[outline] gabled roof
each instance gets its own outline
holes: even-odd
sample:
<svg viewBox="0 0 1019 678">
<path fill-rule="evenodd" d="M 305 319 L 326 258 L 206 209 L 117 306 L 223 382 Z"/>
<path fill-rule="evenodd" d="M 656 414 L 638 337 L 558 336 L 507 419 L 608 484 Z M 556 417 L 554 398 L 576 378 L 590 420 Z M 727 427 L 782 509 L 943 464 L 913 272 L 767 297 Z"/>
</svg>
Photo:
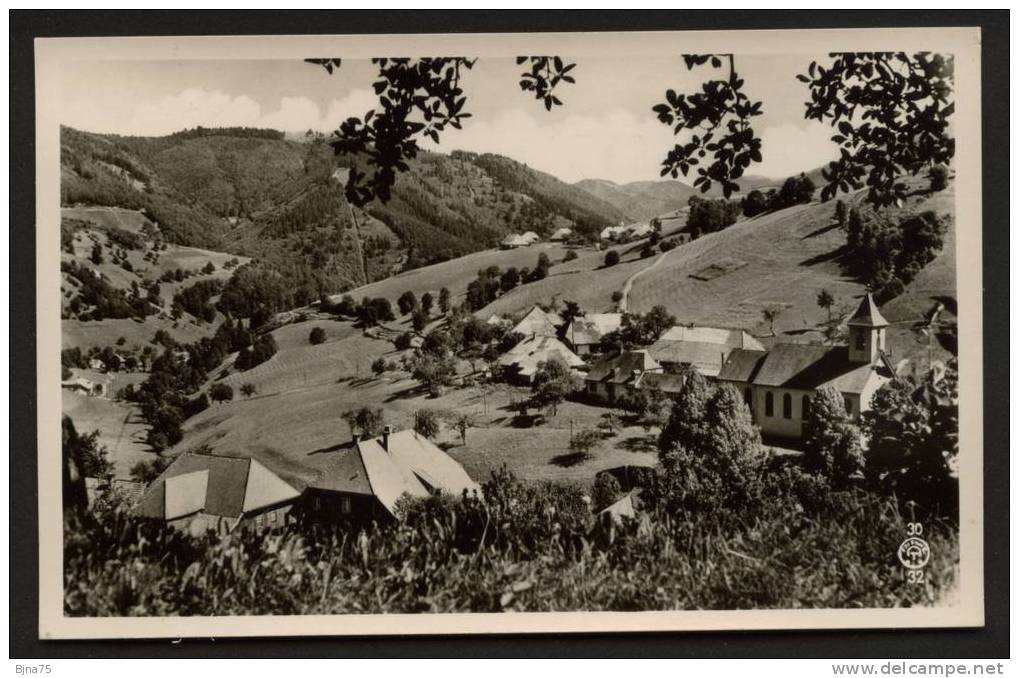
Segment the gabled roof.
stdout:
<svg viewBox="0 0 1019 678">
<path fill-rule="evenodd" d="M 753 382 L 761 363 L 768 352 L 761 350 L 735 349 L 730 352 L 717 377 L 719 380 L 749 383 Z"/>
<path fill-rule="evenodd" d="M 540 236 L 533 231 L 528 231 L 523 233 L 520 237 L 528 243 L 536 242 L 540 240 Z"/>
<path fill-rule="evenodd" d="M 676 325 L 662 334 L 657 343 L 682 341 L 708 343 L 724 345 L 733 348 L 741 348 L 755 350 L 765 350 L 761 343 L 746 332 L 738 329 L 733 329 L 686 325 Z"/>
<path fill-rule="evenodd" d="M 729 353 L 736 349 L 723 344 L 704 342 L 682 341 L 659 341 L 649 347 L 648 351 L 655 360 L 663 364 L 669 363 L 692 366 L 706 376 L 714 376 L 718 375 Z"/>
<path fill-rule="evenodd" d="M 137 508 L 141 516 L 170 520 L 201 512 L 206 514 L 229 518 L 239 518 L 245 513 L 295 499 L 300 493 L 256 460 L 250 458 L 200 454 L 182 454 L 145 491 Z"/>
<path fill-rule="evenodd" d="M 597 344 L 603 336 L 619 329 L 622 324 L 622 313 L 592 313 L 572 320 L 565 333 L 565 338 L 575 346 Z"/>
<path fill-rule="evenodd" d="M 561 227 L 554 232 L 550 237 L 550 240 L 555 241 L 564 239 L 572 233 L 572 229 L 565 227 Z"/>
<path fill-rule="evenodd" d="M 627 351 L 614 356 L 604 358 L 591 367 L 589 372 L 585 377 L 586 381 L 620 384 L 628 383 L 638 378 L 643 372 L 661 370 L 661 365 L 654 360 L 645 349 L 637 351 Z"/>
<path fill-rule="evenodd" d="M 540 363 L 545 362 L 557 354 L 570 367 L 577 368 L 585 365 L 584 361 L 554 336 L 533 335 L 521 341 L 509 351 L 498 359 L 498 364 L 504 367 L 514 366 L 521 376 L 531 376 L 536 372 Z"/>
<path fill-rule="evenodd" d="M 847 324 L 851 326 L 879 328 L 889 326 L 888 322 L 881 314 L 873 298 L 872 294 L 869 291 L 864 297 L 854 314 L 849 320 Z"/>
<path fill-rule="evenodd" d="M 533 335 L 556 336 L 557 332 L 556 328 L 559 321 L 558 317 L 552 314 L 547 313 L 537 306 L 534 306 L 510 331 L 513 333 L 517 333 L 527 336 Z"/>
<path fill-rule="evenodd" d="M 504 246 L 525 246 L 531 243 L 520 234 L 509 234 L 500 242 Z"/>
<path fill-rule="evenodd" d="M 884 369 L 870 364 L 850 361 L 848 347 L 844 346 L 833 347 L 804 344 L 776 344 L 765 356 L 753 382 L 758 385 L 813 390 L 829 385 L 844 393 L 858 393 L 862 392 L 875 369 Z"/>
<path fill-rule="evenodd" d="M 360 441 L 329 466 L 311 486 L 317 489 L 370 496 L 375 496 L 390 513 L 395 515 L 396 504 L 402 496 L 423 497 L 439 491 L 458 496 L 465 490 L 471 492 L 480 490 L 479 486 L 454 459 L 426 438 L 410 429 L 390 434 L 384 447 L 382 437 Z"/>
</svg>

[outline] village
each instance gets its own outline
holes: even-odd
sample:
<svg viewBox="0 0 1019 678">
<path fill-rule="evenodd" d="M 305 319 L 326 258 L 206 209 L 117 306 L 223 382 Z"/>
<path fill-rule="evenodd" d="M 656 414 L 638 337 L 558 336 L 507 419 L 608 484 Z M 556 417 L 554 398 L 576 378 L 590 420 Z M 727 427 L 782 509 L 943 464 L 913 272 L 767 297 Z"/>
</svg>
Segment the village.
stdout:
<svg viewBox="0 0 1019 678">
<path fill-rule="evenodd" d="M 754 337 L 745 330 L 683 323 L 658 306 L 644 315 L 622 311 L 586 313 L 576 304 L 533 306 L 522 314 L 485 316 L 454 308 L 433 317 L 418 331 L 403 328 L 422 303 L 410 290 L 400 300 L 405 317 L 356 327 L 315 306 L 281 315 L 274 334 L 282 350 L 265 364 L 242 374 L 224 370 L 216 381 L 249 394 L 198 414 L 188 425 L 194 432 L 225 428 L 231 419 L 261 421 L 258 409 L 268 404 L 277 413 L 294 411 L 293 398 L 316 400 L 315 434 L 291 419 L 277 429 L 308 444 L 321 440 L 322 448 L 305 456 L 278 450 L 272 434 L 257 430 L 246 432 L 265 453 L 246 455 L 240 430 L 187 437 L 189 447 L 166 459 L 165 468 L 148 484 L 128 477 L 86 478 L 91 500 L 110 489 L 125 500 L 137 516 L 166 523 L 196 535 L 210 529 L 226 533 L 242 527 L 269 529 L 306 519 L 363 526 L 399 520 L 402 497 L 478 496 L 487 474 L 506 466 L 526 478 L 555 480 L 589 487 L 601 473 L 612 475 L 622 488 L 611 505 L 591 505 L 596 514 L 614 520 L 636 517 L 640 504 L 634 469 L 657 465 L 656 435 L 669 417 L 669 407 L 692 373 L 737 390 L 773 454 L 796 457 L 814 394 L 829 386 L 842 395 L 847 417 L 855 421 L 865 412 L 875 391 L 897 374 L 886 350 L 887 321 L 868 291 L 846 321 L 847 344 L 792 343 Z M 86 370 L 74 369 L 63 388 L 92 398 L 113 399 L 111 384 L 118 373 L 94 357 Z M 595 251 L 661 235 L 663 220 L 605 230 Z M 501 248 L 530 247 L 541 240 L 535 233 L 508 236 Z M 448 363 L 444 377 L 426 375 L 422 357 Z M 296 346 L 305 330 L 331 339 L 319 345 Z M 560 243 L 570 237 L 569 229 L 559 229 L 548 240 Z M 450 332 L 471 335 L 468 344 L 448 340 Z M 344 351 L 339 374 L 323 365 L 334 361 Z M 679 245 L 689 242 L 678 221 Z M 351 406 L 339 410 L 333 399 Z"/>
</svg>

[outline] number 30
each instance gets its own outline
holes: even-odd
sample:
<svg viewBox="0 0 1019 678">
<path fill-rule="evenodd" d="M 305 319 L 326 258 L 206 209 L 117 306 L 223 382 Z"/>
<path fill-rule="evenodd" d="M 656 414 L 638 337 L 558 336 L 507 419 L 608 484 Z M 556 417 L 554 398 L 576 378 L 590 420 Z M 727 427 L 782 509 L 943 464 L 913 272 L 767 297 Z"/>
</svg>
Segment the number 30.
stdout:
<svg viewBox="0 0 1019 678">
<path fill-rule="evenodd" d="M 923 533 L 923 524 L 916 522 L 907 523 L 907 531 L 906 529 L 907 536 L 921 536 Z"/>
</svg>

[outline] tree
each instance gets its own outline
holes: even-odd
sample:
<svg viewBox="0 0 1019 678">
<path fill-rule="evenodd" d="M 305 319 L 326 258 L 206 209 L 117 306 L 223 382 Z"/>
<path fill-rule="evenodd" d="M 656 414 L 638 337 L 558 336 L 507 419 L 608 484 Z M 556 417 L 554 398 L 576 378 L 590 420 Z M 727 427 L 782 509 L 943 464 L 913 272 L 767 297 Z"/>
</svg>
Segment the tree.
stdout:
<svg viewBox="0 0 1019 678">
<path fill-rule="evenodd" d="M 641 258 L 648 258 L 655 255 L 655 249 L 651 243 L 646 243 L 642 248 L 640 252 Z"/>
<path fill-rule="evenodd" d="M 100 432 L 97 430 L 85 435 L 80 435 L 77 431 L 71 418 L 65 415 L 62 419 L 62 433 L 63 455 L 65 460 L 69 458 L 74 460 L 77 470 L 83 478 L 91 478 L 108 479 L 113 476 L 114 468 L 113 464 L 109 461 L 107 448 L 98 442 Z"/>
<path fill-rule="evenodd" d="M 566 300 L 563 308 L 559 313 L 565 325 L 568 325 L 576 318 L 584 316 L 584 313 L 579 303 L 574 301 Z"/>
<path fill-rule="evenodd" d="M 99 243 L 95 243 L 92 248 L 91 252 L 90 257 L 91 262 L 96 265 L 101 265 L 104 261 L 103 252 L 103 248 Z"/>
<path fill-rule="evenodd" d="M 455 422 L 455 426 L 460 436 L 463 445 L 465 445 L 468 431 L 475 424 L 470 414 L 464 413 L 456 417 Z"/>
<path fill-rule="evenodd" d="M 592 508 L 594 512 L 600 511 L 614 503 L 619 499 L 622 494 L 622 490 L 618 481 L 613 474 L 606 472 L 602 472 L 596 475 L 591 494 L 592 504 Z"/>
<path fill-rule="evenodd" d="M 433 308 L 434 304 L 434 299 L 433 295 L 429 292 L 425 292 L 421 298 L 420 308 L 427 318 L 430 314 Z"/>
<path fill-rule="evenodd" d="M 826 289 L 822 289 L 820 293 L 818 293 L 816 301 L 819 307 L 826 310 L 828 315 L 828 322 L 830 323 L 832 319 L 832 315 L 831 310 L 835 302 L 834 298 Z"/>
<path fill-rule="evenodd" d="M 762 309 L 762 317 L 769 325 L 770 336 L 776 336 L 775 331 L 774 324 L 784 309 L 780 306 L 772 305 Z"/>
<path fill-rule="evenodd" d="M 428 316 L 422 309 L 418 308 L 413 311 L 411 321 L 412 319 L 412 327 L 414 331 L 419 333 L 423 331 L 427 325 L 428 321 Z"/>
<path fill-rule="evenodd" d="M 571 249 L 566 252 L 563 259 L 564 263 L 574 260 L 578 258 L 576 251 Z"/>
<path fill-rule="evenodd" d="M 377 436 L 382 433 L 385 423 L 384 411 L 380 408 L 374 408 L 366 406 L 360 408 L 345 411 L 341 416 L 347 424 L 352 433 L 357 431 L 364 437 L 368 438 Z"/>
<path fill-rule="evenodd" d="M 451 294 L 447 287 L 440 288 L 438 305 L 440 310 L 443 314 L 447 314 L 449 312 L 451 303 Z"/>
<path fill-rule="evenodd" d="M 765 194 L 758 190 L 754 189 L 749 192 L 742 201 L 742 208 L 744 216 L 748 217 L 754 217 L 766 211 L 769 207 Z"/>
<path fill-rule="evenodd" d="M 838 199 L 835 205 L 835 217 L 839 228 L 846 231 L 847 225 L 847 210 L 845 202 L 841 199 Z"/>
<path fill-rule="evenodd" d="M 309 340 L 310 344 L 315 345 L 321 344 L 325 342 L 326 338 L 326 334 L 324 329 L 320 327 L 316 326 L 310 332 L 309 336 Z"/>
<path fill-rule="evenodd" d="M 417 298 L 413 291 L 407 290 L 398 298 L 397 303 L 399 309 L 402 315 L 409 314 L 417 308 L 418 304 Z"/>
<path fill-rule="evenodd" d="M 618 305 L 622 301 L 623 297 L 623 293 L 618 290 L 612 292 L 611 296 L 611 300 L 613 304 Z"/>
<path fill-rule="evenodd" d="M 602 438 L 601 434 L 595 430 L 586 429 L 576 432 L 571 438 L 569 447 L 573 453 L 585 458 L 589 457 L 591 452 L 600 442 Z"/>
<path fill-rule="evenodd" d="M 241 385 L 240 390 L 244 396 L 249 398 L 257 393 L 257 389 L 255 385 L 249 382 L 248 382 Z"/>
<path fill-rule="evenodd" d="M 427 438 L 435 438 L 440 432 L 441 417 L 435 410 L 427 409 L 420 409 L 414 412 L 414 430 L 419 434 Z"/>
<path fill-rule="evenodd" d="M 948 173 L 948 168 L 944 165 L 936 165 L 930 169 L 928 176 L 930 181 L 929 186 L 929 190 L 932 192 L 938 192 L 943 190 L 947 187 Z"/>
<path fill-rule="evenodd" d="M 538 257 L 537 265 L 531 275 L 531 280 L 541 280 L 547 277 L 549 269 L 551 265 L 548 255 L 544 252 L 541 252 Z"/>
<path fill-rule="evenodd" d="M 211 386 L 209 390 L 209 395 L 211 399 L 219 403 L 230 401 L 232 400 L 234 395 L 232 387 L 228 384 L 220 383 L 216 383 Z"/>
<path fill-rule="evenodd" d="M 402 351 L 410 348 L 412 343 L 413 335 L 407 331 L 395 337 L 394 343 L 396 350 Z"/>
<path fill-rule="evenodd" d="M 202 269 L 203 273 L 207 274 L 211 274 L 215 272 L 216 268 L 215 264 L 210 260 Z"/>
<path fill-rule="evenodd" d="M 846 232 L 847 238 L 847 245 L 851 250 L 855 250 L 863 241 L 864 221 L 863 216 L 858 208 L 854 207 L 849 212 L 847 228 Z"/>
<path fill-rule="evenodd" d="M 150 459 L 139 461 L 130 468 L 129 475 L 135 481 L 147 485 L 155 481 L 172 462 L 172 459 L 156 455 Z"/>
<path fill-rule="evenodd" d="M 439 355 L 426 350 L 418 350 L 410 361 L 410 369 L 413 378 L 421 383 L 431 395 L 438 396 L 442 387 L 451 385 L 456 374 L 454 358 L 447 354 Z"/>
<path fill-rule="evenodd" d="M 519 272 L 516 267 L 509 267 L 502 275 L 500 281 L 500 287 L 503 292 L 507 292 L 513 289 L 519 284 L 520 280 Z"/>
<path fill-rule="evenodd" d="M 958 500 L 958 484 L 953 470 L 958 460 L 958 363 L 954 358 L 944 365 L 935 364 L 932 369 L 918 378 L 900 376 L 879 388 L 872 399 L 870 409 L 861 415 L 861 427 L 869 444 L 865 457 L 867 478 L 871 485 L 887 494 L 895 494 L 902 502 L 911 502 L 944 516 L 954 517 Z"/>
<path fill-rule="evenodd" d="M 609 250 L 606 254 L 604 260 L 604 266 L 609 267 L 614 266 L 618 264 L 620 260 L 620 256 L 617 250 Z"/>
<path fill-rule="evenodd" d="M 847 415 L 843 396 L 833 386 L 825 386 L 808 399 L 809 408 L 804 420 L 803 436 L 804 454 L 804 465 L 810 470 L 822 476 L 836 488 L 846 487 L 855 476 L 859 475 L 863 467 L 863 453 L 859 428 L 850 421 Z"/>
<path fill-rule="evenodd" d="M 566 363 L 558 354 L 554 354 L 550 359 L 540 364 L 535 374 L 532 389 L 532 401 L 536 407 L 550 409 L 552 416 L 556 416 L 558 406 L 570 395 L 580 387 L 579 381 Z"/>
<path fill-rule="evenodd" d="M 388 368 L 388 364 L 384 357 L 381 356 L 371 363 L 371 369 L 372 371 L 377 377 L 382 375 Z"/>
</svg>

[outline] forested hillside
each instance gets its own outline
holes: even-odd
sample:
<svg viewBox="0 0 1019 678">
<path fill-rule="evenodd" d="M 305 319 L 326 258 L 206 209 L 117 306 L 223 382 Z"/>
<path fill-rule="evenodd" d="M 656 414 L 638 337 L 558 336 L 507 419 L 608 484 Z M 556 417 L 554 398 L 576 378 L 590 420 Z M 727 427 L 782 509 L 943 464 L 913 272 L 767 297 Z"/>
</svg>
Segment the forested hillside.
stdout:
<svg viewBox="0 0 1019 678">
<path fill-rule="evenodd" d="M 172 244 L 208 248 L 254 259 L 227 284 L 226 297 L 257 295 L 247 301 L 276 310 L 309 302 L 324 293 L 338 293 L 407 269 L 451 259 L 495 245 L 507 233 L 532 230 L 544 235 L 563 224 L 592 233 L 625 217 L 619 210 L 575 187 L 501 156 L 454 152 L 450 155 L 422 153 L 398 179 L 389 203 L 373 203 L 362 210 L 348 206 L 341 189 L 347 160 L 335 158 L 321 134 L 292 141 L 278 131 L 246 128 L 196 129 L 156 138 L 101 135 L 62 128 L 62 205 L 117 207 L 138 210 L 156 224 L 162 239 Z"/>
</svg>

